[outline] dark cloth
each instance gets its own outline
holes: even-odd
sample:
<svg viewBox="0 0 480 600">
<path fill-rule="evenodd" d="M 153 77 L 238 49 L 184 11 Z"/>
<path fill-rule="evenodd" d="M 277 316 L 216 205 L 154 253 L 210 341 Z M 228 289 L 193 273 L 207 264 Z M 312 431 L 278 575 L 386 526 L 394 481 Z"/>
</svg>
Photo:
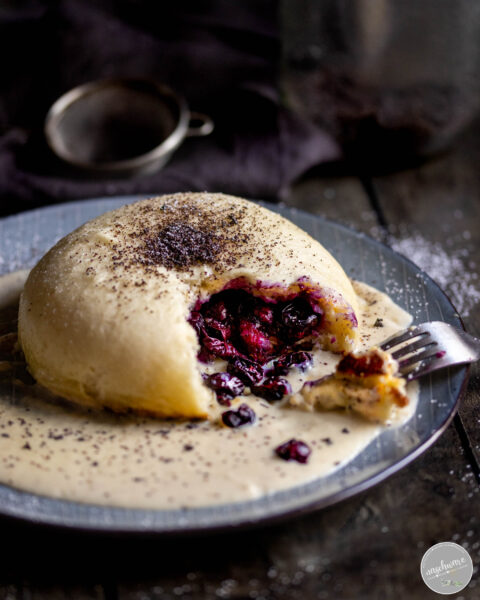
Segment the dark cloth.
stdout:
<svg viewBox="0 0 480 600">
<path fill-rule="evenodd" d="M 0 73 L 0 211 L 5 214 L 49 203 L 81 198 L 141 193 L 150 194 L 192 190 L 222 191 L 252 198 L 278 199 L 289 184 L 308 168 L 318 163 L 337 159 L 340 153 L 336 143 L 325 133 L 303 121 L 280 105 L 277 84 L 280 45 L 277 27 L 277 3 L 273 0 L 243 0 L 239 2 L 204 0 L 161 2 L 154 0 L 22 0 L 11 0 L 0 7 L 0 50 L 3 56 Z M 169 85 L 186 97 L 191 108 L 209 114 L 215 121 L 215 132 L 207 138 L 188 138 L 165 167 L 155 174 L 127 179 L 100 179 L 78 174 L 67 168 L 50 154 L 43 137 L 43 122 L 48 108 L 59 95 L 83 82 L 112 76 L 147 76 Z"/>
</svg>

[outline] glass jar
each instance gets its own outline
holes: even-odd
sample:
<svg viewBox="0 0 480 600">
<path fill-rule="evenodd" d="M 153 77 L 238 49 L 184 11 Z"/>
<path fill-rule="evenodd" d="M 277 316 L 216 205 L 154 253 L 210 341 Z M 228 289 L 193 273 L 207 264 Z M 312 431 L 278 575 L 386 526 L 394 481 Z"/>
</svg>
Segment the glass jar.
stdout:
<svg viewBox="0 0 480 600">
<path fill-rule="evenodd" d="M 459 132 L 473 119 L 480 106 L 480 2 L 469 0 L 281 0 L 282 63 L 281 86 L 285 103 L 295 111 L 329 131 L 342 144 L 346 157 L 362 162 L 393 162 L 420 156 L 424 157 L 445 149 Z"/>
</svg>

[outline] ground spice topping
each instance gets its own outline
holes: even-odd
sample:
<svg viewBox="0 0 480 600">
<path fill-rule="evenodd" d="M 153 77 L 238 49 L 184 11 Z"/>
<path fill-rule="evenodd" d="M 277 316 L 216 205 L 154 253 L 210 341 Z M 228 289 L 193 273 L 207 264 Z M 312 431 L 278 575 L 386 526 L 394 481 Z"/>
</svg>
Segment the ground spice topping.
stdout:
<svg viewBox="0 0 480 600">
<path fill-rule="evenodd" d="M 179 222 L 174 222 L 167 225 L 155 235 L 146 238 L 143 250 L 145 262 L 150 265 L 162 265 L 167 268 L 187 268 L 196 264 L 213 264 L 222 249 L 222 238 L 211 231 Z"/>
<path fill-rule="evenodd" d="M 209 265 L 217 268 L 224 269 L 240 264 L 243 257 L 250 257 L 256 249 L 253 239 L 254 232 L 258 232 L 258 238 L 265 239 L 265 227 L 256 215 L 250 218 L 244 206 L 214 204 L 210 206 L 197 199 L 181 194 L 165 198 L 161 205 L 156 199 L 144 202 L 128 215 L 128 222 L 115 222 L 110 233 L 114 253 L 112 259 L 114 270 L 120 269 L 124 271 L 142 266 L 145 274 L 151 275 L 158 274 L 156 267 L 162 267 L 179 272 L 185 272 L 196 266 Z M 266 254 L 268 244 L 262 250 L 261 260 L 267 262 L 273 259 Z"/>
</svg>

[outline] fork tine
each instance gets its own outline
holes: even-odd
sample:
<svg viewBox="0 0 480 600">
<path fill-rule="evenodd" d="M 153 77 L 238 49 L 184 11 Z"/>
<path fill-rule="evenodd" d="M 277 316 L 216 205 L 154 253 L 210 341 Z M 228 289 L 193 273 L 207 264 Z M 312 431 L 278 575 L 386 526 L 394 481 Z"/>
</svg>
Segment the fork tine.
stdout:
<svg viewBox="0 0 480 600">
<path fill-rule="evenodd" d="M 469 334 L 446 323 L 438 321 L 433 321 L 410 327 L 394 335 L 383 342 L 380 346 L 383 350 L 391 351 L 392 357 L 399 360 L 399 373 L 409 381 L 420 377 L 442 368 L 468 363 L 480 359 L 480 341 Z M 396 350 L 396 345 L 404 345 Z"/>
<path fill-rule="evenodd" d="M 405 378 L 408 382 L 418 378 L 428 373 L 427 368 L 431 363 L 431 360 L 426 363 L 419 363 L 411 368 L 409 369 L 405 369 L 404 371 L 400 372 L 401 376 Z"/>
<path fill-rule="evenodd" d="M 415 364 L 426 360 L 430 358 L 435 358 L 438 353 L 437 345 L 427 347 L 423 352 L 419 352 L 414 355 L 403 360 L 399 362 L 399 369 L 401 372 L 411 366 Z"/>
<path fill-rule="evenodd" d="M 391 353 L 393 358 L 397 360 L 402 357 L 407 355 L 417 350 L 428 347 L 432 345 L 436 345 L 438 344 L 425 336 L 422 336 L 420 339 L 404 346 L 397 350 Z"/>
<path fill-rule="evenodd" d="M 407 381 L 411 381 L 439 369 L 460 363 L 452 363 L 449 357 L 447 356 L 436 359 L 435 355 L 431 355 L 431 356 L 418 363 L 414 363 L 410 368 L 401 369 L 400 373 Z"/>
<path fill-rule="evenodd" d="M 380 346 L 382 350 L 388 350 L 395 346 L 400 344 L 408 340 L 416 337 L 423 336 L 429 333 L 420 326 L 411 326 L 404 330 L 395 334 L 383 342 Z"/>
</svg>

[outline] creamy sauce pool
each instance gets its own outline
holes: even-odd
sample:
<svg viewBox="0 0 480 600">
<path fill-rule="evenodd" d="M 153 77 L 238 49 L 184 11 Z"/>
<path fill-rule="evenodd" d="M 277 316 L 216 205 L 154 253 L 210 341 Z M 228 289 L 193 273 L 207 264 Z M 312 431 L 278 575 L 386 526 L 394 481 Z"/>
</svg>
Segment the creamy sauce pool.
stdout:
<svg viewBox="0 0 480 600">
<path fill-rule="evenodd" d="M 239 398 L 235 403 L 248 402 L 257 414 L 256 425 L 230 429 L 222 426 L 217 421 L 172 421 L 112 415 L 106 412 L 87 411 L 64 402 L 36 385 L 26 386 L 3 370 L 3 378 L 0 382 L 0 481 L 5 484 L 42 495 L 95 504 L 144 509 L 175 509 L 249 500 L 302 484 L 325 475 L 349 461 L 364 448 L 384 428 L 352 415 L 338 412 L 312 413 L 268 403 L 252 395 Z M 410 323 L 411 317 L 384 294 L 364 284 L 355 283 L 355 289 L 360 298 L 361 313 L 359 323 L 363 347 L 368 348 Z M 297 372 L 289 377 L 294 392 L 299 390 L 304 381 L 316 379 L 333 371 L 340 356 L 317 350 L 312 368 L 303 374 Z M 0 328 L 10 316 L 4 307 L 17 300 L 28 272 L 18 272 L 0 278 Z M 274 448 L 292 438 L 302 439 L 313 450 L 307 464 L 283 461 L 274 454 Z M 404 422 L 416 408 L 417 385 L 409 385 L 410 406 L 398 412 L 397 422 Z M 212 397 L 212 412 L 220 414 L 224 410 Z M 382 327 L 375 327 L 378 319 L 382 319 Z"/>
</svg>

